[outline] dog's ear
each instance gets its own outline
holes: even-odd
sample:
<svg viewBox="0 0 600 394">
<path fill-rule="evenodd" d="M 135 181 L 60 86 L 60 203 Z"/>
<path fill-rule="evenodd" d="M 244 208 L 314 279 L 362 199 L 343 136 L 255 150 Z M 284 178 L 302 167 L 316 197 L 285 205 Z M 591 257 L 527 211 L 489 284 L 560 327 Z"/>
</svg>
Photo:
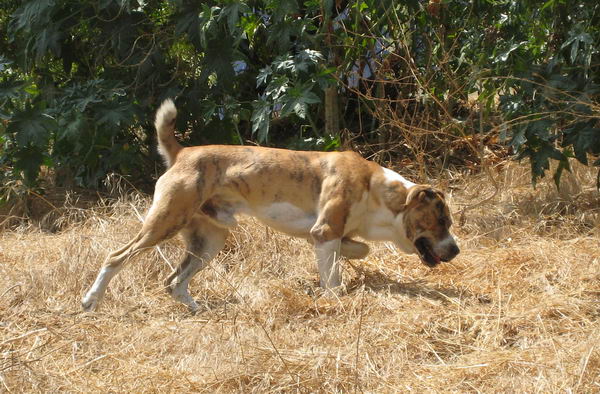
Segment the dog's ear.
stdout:
<svg viewBox="0 0 600 394">
<path fill-rule="evenodd" d="M 438 192 L 429 185 L 417 185 L 410 189 L 405 204 L 408 205 L 413 201 L 424 202 L 430 200 L 435 199 Z"/>
<path fill-rule="evenodd" d="M 394 187 L 386 189 L 383 194 L 383 198 L 386 205 L 395 215 L 405 210 L 412 203 L 420 203 L 434 200 L 438 198 L 444 199 L 440 192 L 428 185 L 416 185 L 408 190 L 408 194 L 404 187 L 399 184 Z"/>
</svg>

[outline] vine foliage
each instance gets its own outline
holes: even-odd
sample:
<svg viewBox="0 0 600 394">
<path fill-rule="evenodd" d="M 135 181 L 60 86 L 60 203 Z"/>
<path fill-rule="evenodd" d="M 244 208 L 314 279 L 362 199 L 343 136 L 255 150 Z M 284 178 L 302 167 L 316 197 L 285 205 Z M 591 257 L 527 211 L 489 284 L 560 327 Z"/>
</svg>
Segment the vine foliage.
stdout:
<svg viewBox="0 0 600 394">
<path fill-rule="evenodd" d="M 138 179 L 146 177 L 156 159 L 152 114 L 163 99 L 175 96 L 179 110 L 178 128 L 186 144 L 225 143 L 254 143 L 306 149 L 340 149 L 343 136 L 350 136 L 367 155 L 375 153 L 382 160 L 420 161 L 443 166 L 466 166 L 470 161 L 456 148 L 466 144 L 475 152 L 474 140 L 508 146 L 518 158 L 530 160 L 533 183 L 550 169 L 550 161 L 558 161 L 554 175 L 557 186 L 571 159 L 600 167 L 600 5 L 594 0 L 569 1 L 549 0 L 540 4 L 507 0 L 406 1 L 260 0 L 163 1 L 115 0 L 6 0 L 0 12 L 0 72 L 0 179 L 35 188 L 44 169 L 51 169 L 57 182 L 96 188 L 108 173 L 116 171 Z M 335 104 L 341 130 L 332 129 L 323 122 Z"/>
</svg>

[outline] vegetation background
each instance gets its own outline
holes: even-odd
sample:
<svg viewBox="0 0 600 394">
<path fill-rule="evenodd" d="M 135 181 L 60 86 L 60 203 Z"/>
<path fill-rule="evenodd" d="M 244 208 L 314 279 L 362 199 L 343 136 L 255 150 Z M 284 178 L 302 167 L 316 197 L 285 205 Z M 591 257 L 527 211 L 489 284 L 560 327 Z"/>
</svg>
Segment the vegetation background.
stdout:
<svg viewBox="0 0 600 394">
<path fill-rule="evenodd" d="M 470 392 L 600 392 L 600 194 L 600 4 L 595 0 L 564 1 L 458 0 L 305 0 L 207 1 L 63 0 L 0 0 L 0 224 L 0 390 L 11 392 L 88 391 L 177 392 L 181 391 Z M 244 221 L 223 252 L 190 286 L 203 310 L 193 317 L 167 297 L 161 284 L 183 251 L 176 239 L 137 259 L 112 283 L 100 312 L 81 314 L 79 301 L 109 249 L 116 249 L 138 229 L 154 183 L 162 171 L 151 120 L 157 107 L 166 97 L 174 97 L 179 110 L 178 138 L 186 144 L 249 144 L 319 150 L 352 149 L 417 181 L 433 183 L 447 190 L 463 252 L 452 262 L 432 271 L 388 245 L 371 245 L 375 252 L 362 262 L 343 262 L 347 293 L 336 300 L 320 296 L 312 253 L 305 242 L 274 233 L 252 221 Z"/>
<path fill-rule="evenodd" d="M 95 1 L 42 0 L 36 1 L 2 0 L 0 50 L 0 175 L 3 185 L 37 186 L 43 169 L 51 170 L 55 183 L 96 188 L 111 171 L 128 175 L 133 183 L 148 179 L 157 164 L 152 116 L 162 99 L 175 96 L 179 110 L 178 127 L 186 144 L 217 143 L 254 143 L 302 149 L 328 150 L 353 147 L 368 157 L 393 166 L 417 163 L 427 176 L 448 168 L 480 168 L 486 147 L 495 155 L 505 156 L 507 152 L 530 160 L 533 181 L 544 175 L 552 159 L 559 163 L 554 172 L 556 183 L 572 157 L 585 164 L 600 165 L 596 156 L 600 153 L 599 103 L 600 71 L 600 5 L 594 0 L 529 2 L 502 0 L 442 1 L 342 0 L 170 1 L 109 0 Z"/>
</svg>

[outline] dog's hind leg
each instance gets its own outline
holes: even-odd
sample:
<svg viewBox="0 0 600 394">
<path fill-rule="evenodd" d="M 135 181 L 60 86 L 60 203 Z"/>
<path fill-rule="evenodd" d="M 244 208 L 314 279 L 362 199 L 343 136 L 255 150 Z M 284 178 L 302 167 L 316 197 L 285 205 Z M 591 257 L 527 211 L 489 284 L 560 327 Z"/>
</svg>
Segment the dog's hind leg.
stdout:
<svg viewBox="0 0 600 394">
<path fill-rule="evenodd" d="M 186 305 L 193 312 L 197 311 L 199 307 L 189 293 L 188 286 L 193 276 L 207 265 L 219 252 L 225 244 L 229 231 L 228 229 L 216 225 L 207 219 L 204 215 L 196 214 L 193 218 L 181 232 L 186 245 L 186 253 L 181 262 L 174 272 L 170 275 L 166 281 L 167 290 L 174 299 Z"/>
<path fill-rule="evenodd" d="M 106 259 L 92 286 L 82 300 L 82 306 L 85 311 L 91 311 L 95 309 L 103 297 L 106 289 L 110 281 L 122 268 L 125 262 L 136 255 L 140 252 L 153 246 L 175 234 L 179 229 L 176 227 L 156 231 L 145 223 L 142 229 L 130 242 L 120 249 L 109 254 Z"/>
<path fill-rule="evenodd" d="M 93 284 L 82 300 L 82 306 L 84 310 L 89 311 L 94 310 L 101 300 L 110 281 L 122 268 L 125 262 L 139 253 L 173 236 L 184 227 L 193 214 L 194 204 L 184 204 L 193 197 L 189 193 L 178 199 L 178 193 L 165 193 L 166 197 L 161 199 L 158 192 L 159 188 L 157 183 L 157 192 L 152 206 L 149 211 L 140 231 L 129 243 L 108 255 Z M 170 185 L 165 185 L 163 181 L 163 188 L 168 189 Z"/>
<path fill-rule="evenodd" d="M 356 241 L 346 237 L 344 237 L 341 242 L 341 250 L 340 252 L 342 256 L 348 259 L 360 259 L 364 258 L 368 255 L 369 251 L 368 245 L 362 242 Z"/>
</svg>

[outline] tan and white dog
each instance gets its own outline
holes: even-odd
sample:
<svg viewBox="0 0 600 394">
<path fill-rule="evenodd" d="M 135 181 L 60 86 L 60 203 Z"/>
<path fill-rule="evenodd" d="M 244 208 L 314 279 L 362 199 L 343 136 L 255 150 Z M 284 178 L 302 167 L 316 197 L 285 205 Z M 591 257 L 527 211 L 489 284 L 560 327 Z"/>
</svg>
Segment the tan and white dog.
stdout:
<svg viewBox="0 0 600 394">
<path fill-rule="evenodd" d="M 369 251 L 368 245 L 352 239 L 357 236 L 367 240 L 391 241 L 405 253 L 416 253 L 426 265 L 431 267 L 454 258 L 460 251 L 450 231 L 451 219 L 443 193 L 429 186 L 414 184 L 393 171 L 366 160 L 352 152 L 307 152 L 249 146 L 214 146 L 182 147 L 175 138 L 174 129 L 177 111 L 172 101 L 166 100 L 156 114 L 155 126 L 158 134 L 159 149 L 169 168 L 157 181 L 153 202 L 139 233 L 120 249 L 109 254 L 94 283 L 82 300 L 84 310 L 94 310 L 103 296 L 109 282 L 122 267 L 124 262 L 139 252 L 181 232 L 187 251 L 179 266 L 167 280 L 167 288 L 173 297 L 195 311 L 199 307 L 188 292 L 188 285 L 193 276 L 213 259 L 224 246 L 230 229 L 236 225 L 236 214 L 252 215 L 270 227 L 293 236 L 304 238 L 314 245 L 321 286 L 329 290 L 342 285 L 338 260 L 340 256 L 357 259 L 365 257 Z"/>
</svg>

